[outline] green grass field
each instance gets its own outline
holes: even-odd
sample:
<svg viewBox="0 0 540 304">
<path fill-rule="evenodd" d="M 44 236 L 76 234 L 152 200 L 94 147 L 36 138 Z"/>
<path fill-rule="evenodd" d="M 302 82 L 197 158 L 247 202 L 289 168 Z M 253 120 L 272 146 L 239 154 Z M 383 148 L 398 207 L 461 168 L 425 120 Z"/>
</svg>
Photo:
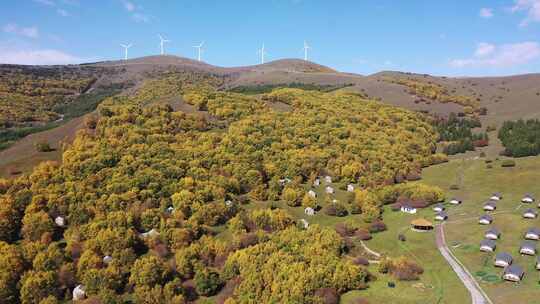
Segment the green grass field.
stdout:
<svg viewBox="0 0 540 304">
<path fill-rule="evenodd" d="M 424 169 L 423 182 L 439 186 L 448 192 L 448 197 L 455 195 L 463 199 L 464 203 L 460 206 L 449 209 L 449 220 L 445 228 L 447 241 L 451 249 L 458 258 L 469 270 L 473 274 L 494 303 L 505 303 L 509 301 L 516 303 L 536 303 L 540 295 L 539 272 L 535 270 L 535 257 L 529 256 L 520 256 L 519 247 L 523 239 L 524 232 L 531 227 L 540 227 L 540 219 L 526 220 L 522 218 L 522 212 L 527 208 L 533 208 L 537 209 L 536 204 L 526 205 L 519 203 L 525 193 L 540 194 L 540 156 L 516 159 L 517 167 L 509 168 L 502 168 L 499 161 L 492 162 L 492 169 L 488 169 L 483 159 L 471 160 L 454 160 L 448 163 Z M 525 271 L 524 280 L 519 284 L 501 281 L 502 269 L 493 266 L 493 258 L 495 254 L 487 254 L 479 251 L 479 244 L 489 226 L 484 226 L 477 223 L 478 217 L 485 213 L 482 209 L 483 204 L 493 192 L 502 192 L 503 200 L 498 203 L 492 226 L 497 228 L 502 232 L 501 239 L 497 241 L 497 247 L 496 252 L 508 252 L 513 256 L 515 264 L 522 266 Z M 455 191 L 449 190 L 450 184 L 458 184 L 461 188 Z"/>
<path fill-rule="evenodd" d="M 374 238 L 366 243 L 370 248 L 390 257 L 407 256 L 419 263 L 424 269 L 424 273 L 419 281 L 405 282 L 398 282 L 395 290 L 387 287 L 387 281 L 395 281 L 389 276 L 377 274 L 378 281 L 371 283 L 369 290 L 358 292 L 352 292 L 343 296 L 342 303 L 353 303 L 354 296 L 366 297 L 373 303 L 419 303 L 423 304 L 434 303 L 466 303 L 470 302 L 470 296 L 461 282 L 440 254 L 435 245 L 435 237 L 434 232 L 415 232 L 410 229 L 410 221 L 421 216 L 433 222 L 434 212 L 430 209 L 420 210 L 415 216 L 399 212 L 392 212 L 389 208 L 385 208 L 384 221 L 388 225 L 388 230 L 374 235 Z M 406 242 L 397 241 L 400 233 L 406 236 Z M 376 268 L 372 271 L 376 273 Z"/>
</svg>

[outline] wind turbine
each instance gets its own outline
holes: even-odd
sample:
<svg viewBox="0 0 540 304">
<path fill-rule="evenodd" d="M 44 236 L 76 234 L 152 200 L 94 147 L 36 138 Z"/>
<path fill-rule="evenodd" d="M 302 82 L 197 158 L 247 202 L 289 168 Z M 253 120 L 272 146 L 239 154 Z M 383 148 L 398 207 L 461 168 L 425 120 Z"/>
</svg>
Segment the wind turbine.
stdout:
<svg viewBox="0 0 540 304">
<path fill-rule="evenodd" d="M 128 58 L 128 49 L 132 47 L 132 44 L 131 43 L 126 45 L 125 44 L 121 44 L 119 45 L 125 49 L 125 53 L 124 60 L 127 60 Z"/>
<path fill-rule="evenodd" d="M 308 59 L 308 51 L 311 47 L 308 45 L 306 41 L 304 41 L 304 48 L 303 46 L 304 54 L 304 60 L 307 61 Z"/>
<path fill-rule="evenodd" d="M 204 41 L 202 42 L 198 45 L 192 47 L 198 49 L 198 61 L 201 61 L 201 53 L 203 48 L 204 42 Z"/>
<path fill-rule="evenodd" d="M 256 52 L 261 54 L 261 64 L 264 64 L 265 62 L 265 55 L 267 55 L 266 51 L 265 50 L 265 45 L 263 42 L 262 48 Z"/>
<path fill-rule="evenodd" d="M 160 35 L 158 35 L 159 39 L 160 39 L 160 43 L 161 55 L 164 55 L 164 43 L 170 42 L 171 41 L 164 38 Z"/>
</svg>

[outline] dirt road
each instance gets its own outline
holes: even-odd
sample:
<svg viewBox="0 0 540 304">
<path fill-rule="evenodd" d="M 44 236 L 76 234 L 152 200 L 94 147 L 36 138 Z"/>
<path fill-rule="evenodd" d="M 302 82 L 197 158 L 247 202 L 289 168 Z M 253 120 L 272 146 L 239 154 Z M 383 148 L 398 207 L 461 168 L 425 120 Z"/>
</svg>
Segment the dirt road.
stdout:
<svg viewBox="0 0 540 304">
<path fill-rule="evenodd" d="M 436 241 L 437 247 L 442 255 L 450 265 L 452 268 L 469 291 L 471 295 L 472 300 L 471 304 L 493 304 L 489 298 L 481 288 L 478 284 L 474 278 L 469 272 L 457 259 L 452 253 L 447 246 L 444 234 L 444 223 L 435 227 L 436 236 Z"/>
</svg>

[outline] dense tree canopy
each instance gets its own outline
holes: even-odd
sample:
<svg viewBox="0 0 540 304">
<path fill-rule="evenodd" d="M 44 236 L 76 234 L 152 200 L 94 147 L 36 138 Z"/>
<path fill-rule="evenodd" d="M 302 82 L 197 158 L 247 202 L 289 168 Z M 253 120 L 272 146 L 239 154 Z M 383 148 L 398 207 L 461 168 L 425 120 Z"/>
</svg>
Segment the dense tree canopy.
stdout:
<svg viewBox="0 0 540 304">
<path fill-rule="evenodd" d="M 467 114 L 480 113 L 486 110 L 484 108 L 480 109 L 480 103 L 471 96 L 461 95 L 456 95 L 440 84 L 430 81 L 423 81 L 410 77 L 405 78 L 403 77 L 387 77 L 385 81 L 402 85 L 408 87 L 410 94 L 420 97 L 419 101 L 428 102 L 423 98 L 425 98 L 443 103 L 453 103 L 458 104 L 464 107 L 464 112 Z"/>
<path fill-rule="evenodd" d="M 500 128 L 498 136 L 505 148 L 504 154 L 510 156 L 519 157 L 536 155 L 540 154 L 540 121 L 536 119 L 532 120 L 528 120 L 508 121 L 504 122 L 502 127 Z"/>
<path fill-rule="evenodd" d="M 394 202 L 400 195 L 420 197 L 431 203 L 440 200 L 440 192 L 420 187 L 391 185 L 419 177 L 421 168 L 442 159 L 433 153 L 438 135 L 422 115 L 364 99 L 356 94 L 341 92 L 326 93 L 293 89 L 274 90 L 261 98 L 214 90 L 220 80 L 172 74 L 161 80 L 151 81 L 134 96 L 111 97 L 99 106 L 99 118 L 87 129 L 81 130 L 63 155 L 62 163 L 43 163 L 30 174 L 11 181 L 0 180 L 0 251 L 10 259 L 2 262 L 0 281 L 8 303 L 68 300 L 74 287 L 81 283 L 87 296 L 109 301 L 129 296 L 142 303 L 170 302 L 181 303 L 192 296 L 187 287 L 194 279 L 198 295 L 214 295 L 226 281 L 242 278 L 234 289 L 232 303 L 277 302 L 318 302 L 317 290 L 328 288 L 339 293 L 366 287 L 367 272 L 343 258 L 344 244 L 333 230 L 315 225 L 306 230 L 296 227 L 294 218 L 282 209 L 271 210 L 257 207 L 260 201 L 284 200 L 292 206 L 312 203 L 304 199 L 303 186 L 317 176 L 329 173 L 336 182 L 353 183 L 361 188 L 350 201 L 370 220 L 379 220 L 382 204 Z M 159 101 L 179 95 L 208 115 L 180 112 Z M 286 113 L 273 110 L 266 102 L 280 102 L 290 105 L 292 110 Z"/>
</svg>

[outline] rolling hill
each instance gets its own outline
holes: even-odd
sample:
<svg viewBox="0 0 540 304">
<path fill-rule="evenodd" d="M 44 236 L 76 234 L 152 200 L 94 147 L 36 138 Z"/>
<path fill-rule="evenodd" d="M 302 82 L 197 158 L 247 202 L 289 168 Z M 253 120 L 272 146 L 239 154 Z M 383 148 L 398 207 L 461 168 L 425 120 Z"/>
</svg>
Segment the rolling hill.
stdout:
<svg viewBox="0 0 540 304">
<path fill-rule="evenodd" d="M 340 89 L 360 93 L 365 96 L 398 107 L 445 116 L 452 112 L 457 113 L 466 111 L 465 106 L 452 101 L 455 95 L 475 103 L 476 110 L 485 109 L 479 117 L 485 130 L 486 126 L 499 127 L 503 121 L 524 118 L 540 118 L 540 74 L 521 75 L 504 77 L 462 78 L 438 77 L 429 75 L 387 71 L 366 76 L 341 72 L 315 63 L 297 59 L 283 59 L 259 65 L 239 67 L 221 67 L 185 58 L 173 56 L 150 56 L 123 61 L 109 61 L 67 66 L 30 66 L 0 65 L 0 84 L 10 83 L 13 75 L 25 75 L 22 81 L 28 81 L 33 90 L 17 93 L 17 100 L 28 100 L 39 103 L 45 97 L 49 102 L 46 106 L 29 104 L 19 108 L 21 119 L 17 122 L 8 117 L 0 132 L 18 133 L 17 124 L 28 129 L 3 144 L 12 146 L 0 152 L 0 174 L 7 176 L 9 171 L 20 171 L 13 168 L 13 164 L 23 163 L 32 167 L 37 153 L 28 151 L 29 143 L 39 140 L 50 141 L 54 149 L 60 147 L 59 138 L 73 138 L 80 124 L 65 124 L 61 121 L 66 112 L 74 112 L 67 120 L 84 115 L 94 110 L 106 91 L 112 94 L 133 95 L 147 81 L 159 78 L 172 73 L 185 73 L 218 79 L 220 91 L 265 92 L 277 87 L 296 87 L 328 91 Z M 46 86 L 49 79 L 60 79 L 61 75 L 69 75 L 73 82 L 81 83 L 81 89 L 43 92 L 40 86 Z M 411 90 L 410 83 L 443 91 L 448 101 L 442 102 L 431 96 L 421 96 L 421 92 Z M 183 102 L 181 96 L 171 96 L 173 108 L 190 111 L 190 107 Z M 493 131 L 490 147 L 486 150 L 495 155 L 502 149 Z M 18 144 L 17 140 L 25 134 L 57 126 L 54 131 L 39 133 Z M 13 95 L 7 88 L 5 94 L 0 96 L 0 107 L 9 104 Z M 62 83 L 63 87 L 72 88 L 72 83 Z M 53 155 L 51 159 L 60 159 L 59 155 Z M 34 116 L 40 119 L 27 119 Z"/>
</svg>

